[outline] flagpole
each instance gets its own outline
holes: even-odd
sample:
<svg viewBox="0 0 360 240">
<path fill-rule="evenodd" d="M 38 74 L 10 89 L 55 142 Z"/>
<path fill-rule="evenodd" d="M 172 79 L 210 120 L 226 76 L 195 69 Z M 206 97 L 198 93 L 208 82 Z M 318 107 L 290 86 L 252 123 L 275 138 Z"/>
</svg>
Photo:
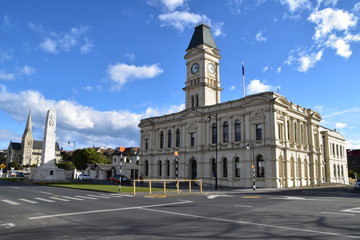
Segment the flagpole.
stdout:
<svg viewBox="0 0 360 240">
<path fill-rule="evenodd" d="M 245 94 L 245 82 L 244 75 L 245 77 L 244 64 L 242 61 L 242 81 L 243 93 L 243 97 L 247 96 Z"/>
</svg>

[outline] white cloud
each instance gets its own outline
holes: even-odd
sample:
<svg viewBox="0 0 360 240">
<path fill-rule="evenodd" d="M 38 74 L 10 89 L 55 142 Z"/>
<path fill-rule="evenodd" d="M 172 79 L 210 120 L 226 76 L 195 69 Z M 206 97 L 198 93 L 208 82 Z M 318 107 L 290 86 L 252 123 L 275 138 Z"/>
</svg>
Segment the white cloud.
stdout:
<svg viewBox="0 0 360 240">
<path fill-rule="evenodd" d="M 267 40 L 268 39 L 263 36 L 263 32 L 261 31 L 259 31 L 256 35 L 256 41 L 259 42 L 266 42 Z"/>
<path fill-rule="evenodd" d="M 342 129 L 348 126 L 347 125 L 346 123 L 336 123 L 335 125 L 336 129 Z"/>
<path fill-rule="evenodd" d="M 230 0 L 232 1 L 228 1 L 227 6 L 230 10 L 232 14 L 239 14 L 241 11 L 241 6 L 244 1 L 245 0 Z"/>
<path fill-rule="evenodd" d="M 338 31 L 347 31 L 352 27 L 356 26 L 358 19 L 356 16 L 351 13 L 341 10 L 335 10 L 331 8 L 327 8 L 322 10 L 313 12 L 307 19 L 316 24 L 316 31 L 314 37 L 315 41 L 326 36 L 335 30 Z"/>
<path fill-rule="evenodd" d="M 324 110 L 324 106 L 318 105 L 317 104 L 314 108 L 317 112 L 322 113 Z"/>
<path fill-rule="evenodd" d="M 360 2 L 359 2 L 355 4 L 353 8 L 353 12 L 356 12 L 354 13 L 359 12 L 360 12 Z"/>
<path fill-rule="evenodd" d="M 281 73 L 282 69 L 282 67 L 278 67 L 276 70 L 276 74 L 277 72 L 278 74 Z"/>
<path fill-rule="evenodd" d="M 188 12 L 184 11 L 176 11 L 169 13 L 161 14 L 158 16 L 160 21 L 162 22 L 161 26 L 171 26 L 178 30 L 183 31 L 187 27 L 193 27 L 197 24 L 201 23 L 205 23 L 210 25 L 211 22 L 209 18 L 205 15 L 201 15 Z"/>
<path fill-rule="evenodd" d="M 263 92 L 269 91 L 273 88 L 269 85 L 264 84 L 259 80 L 255 79 L 251 81 L 247 87 L 247 93 L 249 94 L 253 94 Z"/>
<path fill-rule="evenodd" d="M 0 69 L 0 79 L 5 80 L 12 80 L 16 77 L 15 76 L 13 73 L 6 73 L 4 70 Z"/>
<path fill-rule="evenodd" d="M 262 72 L 266 72 L 270 69 L 269 65 L 268 65 L 264 67 L 262 71 Z"/>
<path fill-rule="evenodd" d="M 25 65 L 25 66 L 22 67 L 18 69 L 20 75 L 25 75 L 29 76 L 35 73 L 36 71 L 36 69 L 30 66 Z"/>
<path fill-rule="evenodd" d="M 135 59 L 135 54 L 133 53 L 127 53 L 123 56 L 126 58 L 130 60 L 130 61 L 134 61 Z"/>
<path fill-rule="evenodd" d="M 0 62 L 8 61 L 9 60 L 13 59 L 14 55 L 13 50 L 11 49 L 6 49 L 8 50 L 0 51 Z"/>
<path fill-rule="evenodd" d="M 234 85 L 230 87 L 230 91 L 234 91 L 236 88 L 236 86 Z"/>
<path fill-rule="evenodd" d="M 56 109 L 57 117 L 57 138 L 61 147 L 67 148 L 67 140 L 76 140 L 77 147 L 105 146 L 117 146 L 121 144 L 125 146 L 138 146 L 139 142 L 139 128 L 137 126 L 142 118 L 158 115 L 168 114 L 180 111 L 184 109 L 184 104 L 180 105 L 164 106 L 164 108 L 148 108 L 142 113 L 135 113 L 122 109 L 110 111 L 99 111 L 90 107 L 81 105 L 73 101 L 65 100 L 56 101 L 45 98 L 40 92 L 30 90 L 17 93 L 9 92 L 4 85 L 0 85 L 0 110 L 10 115 L 17 121 L 25 123 L 30 107 L 33 121 L 33 133 L 43 131 L 43 126 L 47 110 L 51 108 Z M 34 136 L 35 139 L 40 140 L 43 134 L 39 134 L 39 137 Z M 0 133 L 5 130 L 0 129 Z"/>
<path fill-rule="evenodd" d="M 315 63 L 321 60 L 323 53 L 323 52 L 321 49 L 320 51 L 313 53 L 301 56 L 298 58 L 299 64 L 298 70 L 301 72 L 305 72 L 307 71 L 315 65 Z"/>
<path fill-rule="evenodd" d="M 157 76 L 162 73 L 163 73 L 163 70 L 156 64 L 154 64 L 150 66 L 146 65 L 142 66 L 129 65 L 122 63 L 118 63 L 114 65 L 110 65 L 106 71 L 109 76 L 110 80 L 114 82 L 115 84 L 112 89 L 115 90 L 120 90 L 123 85 L 132 80 L 153 78 Z"/>
<path fill-rule="evenodd" d="M 346 148 L 349 149 L 360 149 L 360 140 L 353 140 L 349 139 L 347 140 L 346 141 Z"/>
<path fill-rule="evenodd" d="M 290 12 L 294 13 L 296 11 L 305 9 L 309 9 L 311 6 L 311 4 L 309 0 L 280 0 L 280 3 L 283 5 L 287 5 L 290 11 Z"/>
<path fill-rule="evenodd" d="M 44 50 L 45 52 L 53 54 L 57 54 L 61 52 L 68 52 L 78 47 L 82 54 L 86 54 L 90 52 L 93 46 L 93 45 L 89 39 L 86 35 L 89 29 L 85 26 L 82 26 L 78 28 L 73 27 L 66 33 L 57 33 L 53 32 L 49 33 L 47 37 L 40 43 L 40 48 Z M 41 31 L 39 29 L 43 32 L 41 25 L 30 24 L 29 26 L 33 31 L 37 32 Z"/>
<path fill-rule="evenodd" d="M 162 2 L 169 11 L 173 11 L 177 8 L 183 5 L 186 1 L 187 0 L 162 0 Z"/>
</svg>

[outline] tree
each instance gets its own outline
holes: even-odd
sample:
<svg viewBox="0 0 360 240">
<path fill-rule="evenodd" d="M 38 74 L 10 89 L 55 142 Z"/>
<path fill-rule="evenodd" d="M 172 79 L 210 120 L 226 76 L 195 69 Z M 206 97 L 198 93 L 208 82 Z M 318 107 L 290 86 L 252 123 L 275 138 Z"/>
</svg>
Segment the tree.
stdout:
<svg viewBox="0 0 360 240">
<path fill-rule="evenodd" d="M 58 168 L 66 170 L 71 170 L 75 169 L 75 165 L 70 161 L 66 162 L 60 162 L 56 164 Z"/>
<path fill-rule="evenodd" d="M 77 149 L 74 154 L 73 158 L 73 162 L 75 166 L 78 170 L 84 170 L 87 166 L 87 164 L 97 164 L 95 163 L 102 164 L 106 164 L 107 162 L 107 160 L 102 153 L 96 151 L 96 149 L 92 148 L 88 148 L 84 149 Z"/>
</svg>

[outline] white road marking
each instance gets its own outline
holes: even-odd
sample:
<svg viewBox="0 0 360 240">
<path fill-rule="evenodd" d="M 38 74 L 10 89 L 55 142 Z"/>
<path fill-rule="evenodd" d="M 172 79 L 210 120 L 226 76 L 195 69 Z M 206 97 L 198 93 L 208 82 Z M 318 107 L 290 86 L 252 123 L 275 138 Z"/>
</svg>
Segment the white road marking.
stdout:
<svg viewBox="0 0 360 240">
<path fill-rule="evenodd" d="M 350 216 L 355 216 L 355 214 L 344 213 L 336 212 L 328 212 L 322 211 L 324 212 L 320 212 L 326 214 L 343 215 Z"/>
<path fill-rule="evenodd" d="M 108 199 L 112 197 L 98 195 L 86 195 L 92 197 L 101 198 Z"/>
<path fill-rule="evenodd" d="M 94 197 L 84 196 L 77 195 L 75 197 L 77 198 L 81 198 L 93 200 L 99 199 Z"/>
<path fill-rule="evenodd" d="M 254 206 L 244 205 L 236 205 L 234 206 L 241 207 L 252 208 Z"/>
<path fill-rule="evenodd" d="M 62 198 L 64 198 L 68 199 L 81 201 L 84 200 L 84 199 L 72 197 L 66 196 L 62 196 Z"/>
<path fill-rule="evenodd" d="M 360 213 L 360 207 L 356 207 L 358 208 L 354 208 L 342 210 L 340 211 L 347 212 Z"/>
<path fill-rule="evenodd" d="M 39 193 L 48 194 L 48 195 L 52 195 L 53 193 L 41 191 L 39 191 Z"/>
<path fill-rule="evenodd" d="M 19 189 L 19 187 L 16 187 L 12 186 L 11 188 L 15 189 Z"/>
<path fill-rule="evenodd" d="M 0 227 L 6 227 L 8 229 L 12 227 L 15 227 L 16 225 L 12 223 L 6 223 L 4 224 L 0 224 Z"/>
<path fill-rule="evenodd" d="M 207 198 L 210 199 L 215 199 L 217 197 L 233 197 L 235 196 L 227 195 L 208 195 Z"/>
<path fill-rule="evenodd" d="M 35 204 L 38 203 L 38 202 L 27 199 L 19 199 L 17 200 L 23 201 L 29 203 Z"/>
<path fill-rule="evenodd" d="M 120 208 L 110 209 L 97 210 L 80 212 L 65 213 L 61 214 L 47 215 L 42 216 L 30 217 L 27 219 L 31 220 L 49 218 L 60 217 L 67 216 L 71 216 L 89 214 L 106 212 L 121 211 L 125 210 L 142 209 L 146 209 L 156 207 L 169 206 L 173 205 L 177 205 L 191 203 L 194 201 L 180 201 L 182 202 L 167 203 L 161 204 L 149 205 L 133 207 Z"/>
<path fill-rule="evenodd" d="M 70 201 L 70 200 L 57 197 L 49 197 L 52 199 L 62 201 Z"/>
<path fill-rule="evenodd" d="M 2 200 L 2 201 L 12 205 L 21 205 L 19 203 L 9 200 Z"/>
<path fill-rule="evenodd" d="M 41 198 L 33 198 L 40 201 L 49 202 L 53 202 L 55 201 L 47 199 Z"/>
<path fill-rule="evenodd" d="M 187 217 L 203 219 L 217 221 L 223 222 L 236 223 L 242 225 L 249 225 L 263 227 L 274 228 L 288 230 L 301 232 L 314 233 L 323 235 L 334 236 L 338 236 L 347 238 L 351 238 L 360 239 L 360 236 L 346 235 L 341 234 L 332 232 L 328 232 L 313 230 L 301 228 L 288 227 L 284 226 L 276 225 L 265 224 L 252 222 L 235 220 L 219 218 L 215 217 L 209 217 L 197 215 L 188 214 L 184 213 L 171 212 L 171 211 L 160 210 L 149 208 L 143 208 L 143 210 L 151 211 L 156 212 L 175 215 Z"/>
<path fill-rule="evenodd" d="M 301 197 L 287 196 L 283 196 L 279 197 L 271 197 L 271 199 L 287 200 L 296 200 L 311 201 L 334 201 L 332 200 L 318 199 L 310 198 L 312 199 L 308 198 Z"/>
</svg>

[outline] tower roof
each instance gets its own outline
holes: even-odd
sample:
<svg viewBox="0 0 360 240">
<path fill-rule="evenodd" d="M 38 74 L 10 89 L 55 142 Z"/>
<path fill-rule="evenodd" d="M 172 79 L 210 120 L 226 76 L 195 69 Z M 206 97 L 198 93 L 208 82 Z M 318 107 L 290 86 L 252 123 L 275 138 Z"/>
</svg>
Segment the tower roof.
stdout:
<svg viewBox="0 0 360 240">
<path fill-rule="evenodd" d="M 210 30 L 210 27 L 204 24 L 202 24 L 196 27 L 191 40 L 187 49 L 186 50 L 197 47 L 198 46 L 204 44 L 206 44 L 213 48 L 217 49 L 217 47 Z"/>
<path fill-rule="evenodd" d="M 29 135 L 30 138 L 32 138 L 32 124 L 31 115 L 31 111 L 30 109 L 28 116 L 27 121 L 23 135 L 23 141 L 24 139 L 27 135 Z"/>
</svg>

